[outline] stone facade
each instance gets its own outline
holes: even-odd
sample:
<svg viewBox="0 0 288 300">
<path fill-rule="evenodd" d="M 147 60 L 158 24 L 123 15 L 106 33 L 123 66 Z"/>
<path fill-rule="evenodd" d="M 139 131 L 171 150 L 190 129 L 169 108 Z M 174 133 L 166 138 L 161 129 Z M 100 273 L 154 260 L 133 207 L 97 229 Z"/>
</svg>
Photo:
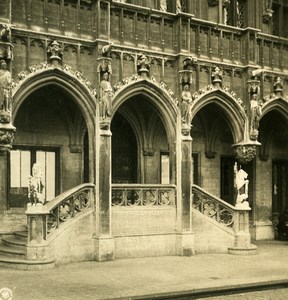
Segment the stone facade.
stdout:
<svg viewBox="0 0 288 300">
<path fill-rule="evenodd" d="M 153 244 L 158 254 L 184 254 L 224 248 L 211 245 L 208 250 L 200 248 L 211 225 L 207 223 L 201 231 L 201 217 L 193 228 L 191 205 L 193 182 L 214 195 L 235 205 L 234 167 L 246 169 L 249 178 L 250 231 L 254 239 L 274 239 L 273 215 L 280 216 L 288 204 L 287 180 L 288 176 L 287 144 L 288 78 L 288 44 L 282 24 L 285 17 L 285 0 L 276 7 L 274 1 L 195 1 L 129 1 L 89 0 L 73 1 L 7 0 L 0 9 L 0 59 L 5 61 L 12 80 L 8 88 L 10 108 L 0 106 L 0 215 L 0 233 L 24 228 L 25 222 L 13 222 L 13 211 L 24 214 L 28 200 L 26 178 L 31 172 L 30 165 L 41 159 L 45 162 L 45 174 L 48 200 L 84 182 L 95 184 L 95 227 L 88 225 L 94 240 L 96 259 L 132 256 L 153 255 Z M 125 211 L 141 198 L 147 206 L 147 193 L 138 194 L 138 185 L 164 185 L 175 190 L 175 207 L 167 211 Z M 122 184 L 134 184 L 133 192 L 125 194 L 126 207 L 113 207 L 114 188 Z M 276 8 L 280 21 L 276 24 L 273 20 Z M 221 244 L 231 246 L 231 235 Z M 160 234 L 164 247 L 156 238 Z M 221 241 L 225 234 L 220 229 Z M 152 244 L 145 250 L 143 244 Z M 91 252 L 93 242 L 88 242 Z M 86 256 L 94 256 L 87 250 Z M 133 243 L 137 251 L 133 254 Z"/>
</svg>

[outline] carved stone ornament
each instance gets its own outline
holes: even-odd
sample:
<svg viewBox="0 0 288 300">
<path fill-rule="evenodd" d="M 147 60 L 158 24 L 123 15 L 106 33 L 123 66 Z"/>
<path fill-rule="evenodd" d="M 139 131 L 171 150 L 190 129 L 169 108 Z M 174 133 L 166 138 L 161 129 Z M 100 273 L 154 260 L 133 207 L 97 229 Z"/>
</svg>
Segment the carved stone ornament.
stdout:
<svg viewBox="0 0 288 300">
<path fill-rule="evenodd" d="M 213 71 L 211 76 L 212 82 L 215 88 L 218 88 L 222 86 L 222 78 L 223 74 L 220 68 L 219 67 L 215 67 Z"/>
<path fill-rule="evenodd" d="M 192 83 L 192 70 L 180 70 L 179 73 L 179 79 L 180 83 L 186 85 L 184 84 L 188 84 L 191 85 Z"/>
<path fill-rule="evenodd" d="M 262 103 L 259 98 L 260 96 L 260 82 L 257 80 L 250 80 L 246 83 L 248 84 L 248 88 L 250 104 L 249 114 L 250 126 L 250 139 L 256 141 L 258 137 L 258 135 L 259 121 L 262 114 Z"/>
<path fill-rule="evenodd" d="M 182 62 L 183 64 L 183 70 L 192 70 L 192 66 L 197 62 L 197 57 L 193 56 L 188 57 L 184 58 Z"/>
<path fill-rule="evenodd" d="M 186 137 L 190 136 L 191 126 L 190 124 L 182 124 L 181 131 L 182 135 Z"/>
<path fill-rule="evenodd" d="M 192 101 L 193 103 L 192 97 L 190 92 L 190 88 L 188 84 L 184 86 L 181 96 L 181 103 L 180 107 L 181 113 L 181 118 L 182 124 L 190 124 L 191 122 L 191 117 Z"/>
<path fill-rule="evenodd" d="M 4 59 L 7 61 L 12 61 L 13 59 L 13 47 L 14 47 L 11 42 L 11 29 L 15 27 L 14 26 L 10 24 L 0 24 L 0 59 Z"/>
<path fill-rule="evenodd" d="M 52 64 L 54 63 L 58 64 L 62 59 L 62 55 L 63 55 L 62 49 L 59 43 L 55 40 L 49 45 L 49 46 L 47 51 L 50 56 L 49 58 Z"/>
<path fill-rule="evenodd" d="M 262 17 L 263 23 L 267 23 L 266 24 L 271 22 L 273 16 L 273 12 L 275 12 L 271 9 L 267 9 L 263 14 Z"/>
<path fill-rule="evenodd" d="M 36 205 L 38 203 L 44 204 L 45 200 L 45 186 L 43 178 L 43 167 L 41 163 L 37 162 L 33 164 L 32 171 L 32 176 L 29 176 L 28 181 L 28 197 L 29 201 L 32 205 Z"/>
<path fill-rule="evenodd" d="M 112 59 L 108 57 L 102 57 L 97 59 L 98 67 L 98 71 L 101 75 L 102 74 L 106 72 L 109 74 L 112 74 Z"/>
<path fill-rule="evenodd" d="M 138 74 L 143 77 L 147 77 L 149 75 L 150 69 L 150 61 L 148 57 L 146 55 L 142 54 L 138 56 L 137 62 L 137 66 Z"/>
<path fill-rule="evenodd" d="M 0 124 L 0 155 L 2 155 L 9 151 L 11 149 L 14 138 L 14 133 L 16 129 L 11 123 L 7 124 Z"/>
<path fill-rule="evenodd" d="M 242 144 L 234 145 L 235 148 L 234 149 L 236 154 L 236 158 L 239 162 L 241 164 L 246 164 L 251 161 L 253 160 L 253 159 L 256 155 L 256 146 L 259 144 L 254 144 L 250 143 L 252 144 Z"/>
<path fill-rule="evenodd" d="M 280 97 L 283 95 L 283 82 L 280 77 L 277 77 L 276 82 L 274 84 L 274 92 L 276 96 L 277 98 L 277 96 Z"/>
</svg>

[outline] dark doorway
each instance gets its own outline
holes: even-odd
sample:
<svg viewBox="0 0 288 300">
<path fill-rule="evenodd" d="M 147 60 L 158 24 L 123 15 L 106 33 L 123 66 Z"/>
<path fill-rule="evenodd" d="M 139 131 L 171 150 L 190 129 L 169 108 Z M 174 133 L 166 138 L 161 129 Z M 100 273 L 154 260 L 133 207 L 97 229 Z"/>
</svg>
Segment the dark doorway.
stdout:
<svg viewBox="0 0 288 300">
<path fill-rule="evenodd" d="M 137 149 L 136 138 L 133 130 L 131 126 L 127 120 L 117 112 L 114 117 L 111 125 L 112 137 L 112 183 L 137 183 Z"/>
<path fill-rule="evenodd" d="M 272 163 L 272 168 L 273 172 L 272 181 L 273 186 L 272 193 L 272 207 L 273 213 L 278 213 L 279 215 L 283 214 L 284 210 L 288 207 L 288 161 L 286 160 L 274 160 Z"/>
<path fill-rule="evenodd" d="M 233 205 L 235 204 L 235 200 L 234 179 L 234 171 L 235 157 L 229 156 L 222 156 L 221 159 L 221 175 L 220 173 L 221 179 L 221 190 L 220 195 L 221 193 L 221 199 L 222 199 Z"/>
</svg>

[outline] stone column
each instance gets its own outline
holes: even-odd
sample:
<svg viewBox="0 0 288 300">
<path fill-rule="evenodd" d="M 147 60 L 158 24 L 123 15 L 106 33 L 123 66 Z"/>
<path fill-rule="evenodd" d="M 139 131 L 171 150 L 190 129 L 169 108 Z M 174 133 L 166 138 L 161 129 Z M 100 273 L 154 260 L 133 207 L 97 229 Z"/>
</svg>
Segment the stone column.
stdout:
<svg viewBox="0 0 288 300">
<path fill-rule="evenodd" d="M 192 198 L 192 139 L 190 136 L 190 132 L 182 129 L 182 134 L 183 132 L 181 143 L 181 197 L 177 199 L 177 207 L 180 211 L 181 222 L 177 239 L 177 254 L 184 256 L 190 256 L 194 254 L 194 235 L 192 231 L 192 202 L 191 204 Z"/>
<path fill-rule="evenodd" d="M 111 227 L 111 132 L 109 128 L 109 123 L 106 128 L 100 130 L 99 163 L 99 198 L 97 202 L 96 208 L 98 231 L 95 239 L 96 255 L 95 259 L 98 261 L 106 261 L 114 259 L 114 241 L 112 236 Z"/>
<path fill-rule="evenodd" d="M 7 179 L 8 181 L 7 173 L 8 175 L 7 168 L 7 152 L 6 152 L 1 155 L 0 156 L 0 214 L 4 212 L 6 210 L 7 206 L 7 197 L 8 193 L 7 188 L 8 184 Z"/>
</svg>

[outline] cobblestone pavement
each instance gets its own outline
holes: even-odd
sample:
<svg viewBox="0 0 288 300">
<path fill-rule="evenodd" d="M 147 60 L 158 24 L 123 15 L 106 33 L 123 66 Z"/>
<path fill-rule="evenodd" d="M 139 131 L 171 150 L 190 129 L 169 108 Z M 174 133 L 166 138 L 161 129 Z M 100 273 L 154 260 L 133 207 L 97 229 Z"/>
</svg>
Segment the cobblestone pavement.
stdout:
<svg viewBox="0 0 288 300">
<path fill-rule="evenodd" d="M 207 289 L 267 282 L 280 281 L 288 281 L 288 264 L 287 260 L 288 248 L 288 242 L 268 241 L 257 243 L 257 254 L 249 256 L 239 256 L 227 254 L 201 254 L 190 257 L 171 256 L 167 257 L 155 257 L 131 259 L 120 259 L 113 261 L 99 263 L 93 262 L 72 263 L 56 267 L 50 270 L 32 271 L 25 271 L 0 268 L 0 288 L 7 287 L 11 289 L 14 295 L 13 299 L 29 300 L 56 299 L 62 300 L 95 299 L 113 299 L 118 298 L 129 299 L 129 297 L 167 293 L 173 293 L 181 291 L 191 291 L 201 289 Z M 249 299 L 231 295 L 232 299 Z M 282 300 L 278 298 L 258 298 L 260 299 Z"/>
</svg>

